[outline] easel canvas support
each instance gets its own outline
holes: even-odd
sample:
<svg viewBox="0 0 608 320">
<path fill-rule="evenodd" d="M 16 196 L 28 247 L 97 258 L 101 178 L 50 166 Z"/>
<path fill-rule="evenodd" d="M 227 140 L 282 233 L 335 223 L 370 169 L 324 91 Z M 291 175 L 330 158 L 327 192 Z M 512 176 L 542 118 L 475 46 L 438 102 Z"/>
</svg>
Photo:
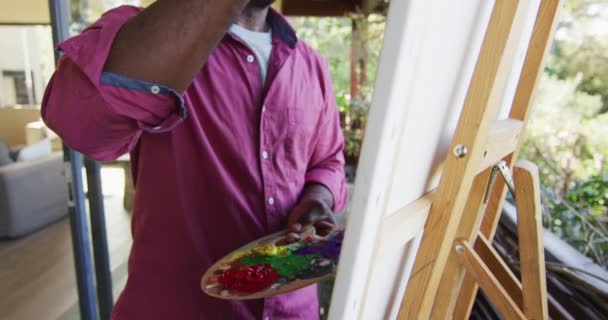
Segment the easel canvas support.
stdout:
<svg viewBox="0 0 608 320">
<path fill-rule="evenodd" d="M 534 92 L 543 70 L 545 58 L 551 46 L 551 41 L 555 29 L 556 17 L 559 10 L 560 1 L 542 1 L 533 36 L 520 81 L 509 118 L 519 119 L 524 123 L 528 122 L 531 112 L 529 106 L 532 102 Z M 506 192 L 504 185 L 497 185 L 492 195 L 480 228 L 480 234 L 489 240 L 493 239 L 500 216 Z M 454 312 L 455 318 L 467 318 L 470 313 L 477 291 L 477 287 L 472 279 L 465 276 L 457 302 L 457 307 Z M 515 152 L 506 158 L 507 163 L 511 168 L 519 155 L 519 146 Z"/>
<path fill-rule="evenodd" d="M 530 114 L 530 104 L 536 83 L 542 71 L 542 62 L 549 46 L 559 4 L 559 0 L 542 0 L 540 6 L 528 51 L 509 119 L 495 122 L 508 72 L 514 61 L 512 46 L 518 43 L 522 18 L 531 2 L 523 1 L 499 1 L 495 3 L 490 23 L 465 105 L 453 141 L 441 181 L 433 202 L 419 251 L 399 314 L 399 319 L 426 319 L 467 318 L 479 283 L 504 316 L 510 319 L 547 319 L 546 290 L 544 283 L 544 262 L 540 232 L 538 190 L 538 176 L 533 165 L 526 163 L 515 169 L 516 191 L 520 221 L 523 287 L 504 265 L 491 246 L 491 241 L 503 203 L 506 188 L 504 183 L 497 183 L 488 203 L 485 195 L 493 164 L 504 158 L 512 168 L 521 144 L 521 134 Z M 492 143 L 493 133 L 505 127 L 508 122 L 512 130 L 504 130 L 504 141 L 517 141 L 513 144 L 504 144 L 499 141 Z"/>
<path fill-rule="evenodd" d="M 498 179 L 493 188 L 487 188 L 494 167 L 500 160 L 506 160 L 505 168 L 512 170 L 529 112 L 528 107 L 553 27 L 558 0 L 465 0 L 399 1 L 391 1 L 383 50 L 350 212 L 328 319 L 442 319 L 456 317 L 458 311 L 468 314 L 468 300 L 475 296 L 478 281 L 467 273 L 455 249 L 458 244 L 491 268 L 509 298 L 518 306 L 523 297 L 519 280 L 510 274 L 493 252 L 487 227 L 496 223 L 505 192 L 504 183 Z M 512 107 L 510 116 L 504 119 L 497 117 L 508 107 Z M 484 217 L 483 212 L 495 212 Z"/>
</svg>

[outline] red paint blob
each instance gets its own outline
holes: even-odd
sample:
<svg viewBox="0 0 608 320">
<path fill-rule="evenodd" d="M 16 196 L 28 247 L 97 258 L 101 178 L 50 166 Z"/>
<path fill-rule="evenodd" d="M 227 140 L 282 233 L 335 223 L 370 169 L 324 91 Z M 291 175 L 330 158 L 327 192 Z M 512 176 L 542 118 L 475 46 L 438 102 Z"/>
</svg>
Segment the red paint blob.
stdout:
<svg viewBox="0 0 608 320">
<path fill-rule="evenodd" d="M 274 284 L 279 277 L 279 274 L 268 264 L 256 264 L 241 270 L 232 268 L 223 273 L 218 280 L 220 284 L 231 290 L 246 293 L 253 293 L 258 292 L 267 288 Z"/>
</svg>

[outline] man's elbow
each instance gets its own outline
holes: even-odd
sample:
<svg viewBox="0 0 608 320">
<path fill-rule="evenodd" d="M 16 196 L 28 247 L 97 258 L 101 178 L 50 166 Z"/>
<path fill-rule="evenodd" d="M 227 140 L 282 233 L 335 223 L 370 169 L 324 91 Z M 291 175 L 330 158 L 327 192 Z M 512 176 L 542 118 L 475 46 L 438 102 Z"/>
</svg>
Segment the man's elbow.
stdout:
<svg viewBox="0 0 608 320">
<path fill-rule="evenodd" d="M 115 133 L 109 132 L 103 127 L 110 127 L 99 112 L 91 101 L 74 101 L 78 94 L 70 92 L 65 92 L 65 87 L 58 86 L 54 88 L 52 79 L 46 90 L 42 104 L 41 113 L 43 121 L 47 127 L 59 136 L 66 145 L 92 159 L 99 161 L 112 161 L 129 152 L 138 136 L 136 131 L 129 125 L 125 132 Z"/>
<path fill-rule="evenodd" d="M 55 75 L 54 74 L 48 84 L 44 94 L 41 106 L 41 116 L 43 121 L 47 127 L 63 139 L 65 138 L 64 129 L 66 126 L 62 120 L 60 106 L 59 107 L 60 102 L 57 100 L 53 91 L 53 87 Z"/>
</svg>

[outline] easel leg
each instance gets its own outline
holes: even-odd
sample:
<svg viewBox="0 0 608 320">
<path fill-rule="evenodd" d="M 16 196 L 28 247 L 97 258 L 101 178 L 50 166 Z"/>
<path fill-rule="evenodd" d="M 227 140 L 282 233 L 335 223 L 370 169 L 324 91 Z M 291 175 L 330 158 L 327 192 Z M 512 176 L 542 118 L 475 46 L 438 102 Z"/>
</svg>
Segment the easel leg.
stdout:
<svg viewBox="0 0 608 320">
<path fill-rule="evenodd" d="M 470 245 L 467 241 L 458 241 L 455 249 L 458 254 L 458 258 L 469 274 L 471 274 L 476 281 L 484 291 L 505 319 L 526 319 L 523 313 L 493 273 Z"/>
<path fill-rule="evenodd" d="M 516 205 L 517 209 L 521 275 L 523 291 L 523 306 L 526 317 L 530 319 L 548 319 L 548 311 L 545 266 L 542 223 L 541 216 L 540 191 L 538 169 L 533 163 L 526 161 L 519 161 L 514 169 L 514 178 L 516 182 Z"/>
<path fill-rule="evenodd" d="M 449 318 L 448 316 L 454 308 L 463 277 L 465 274 L 464 266 L 460 263 L 456 252 L 452 251 L 449 256 L 442 277 L 435 300 L 442 302 L 434 304 L 431 313 L 430 319 L 435 319 L 440 320 Z M 485 207 L 483 203 L 489 176 L 491 170 L 489 169 L 477 176 L 474 181 L 471 190 L 456 236 L 457 239 L 464 239 L 471 243 L 474 243 L 481 220 L 483 211 Z"/>
<path fill-rule="evenodd" d="M 518 230 L 520 257 L 521 284 L 513 276 L 492 248 L 490 243 L 483 235 L 479 235 L 475 247 L 475 251 L 470 250 L 466 241 L 461 247 L 460 259 L 467 269 L 470 282 L 466 282 L 463 286 L 463 291 L 466 295 L 473 290 L 477 291 L 477 283 L 481 283 L 486 292 L 504 315 L 508 311 L 513 316 L 518 314 L 515 305 L 519 305 L 522 309 L 526 319 L 534 319 L 543 320 L 548 319 L 548 309 L 545 268 L 544 249 L 542 238 L 543 231 L 541 217 L 540 188 L 538 173 L 538 169 L 533 163 L 526 161 L 519 161 L 514 168 L 515 192 L 518 222 Z M 457 306 L 454 311 L 453 319 L 467 319 L 470 311 L 471 304 L 461 306 Z M 493 277 L 484 273 L 491 270 Z M 506 294 L 510 295 L 510 299 L 506 298 Z M 489 279 L 498 281 L 493 282 Z"/>
</svg>

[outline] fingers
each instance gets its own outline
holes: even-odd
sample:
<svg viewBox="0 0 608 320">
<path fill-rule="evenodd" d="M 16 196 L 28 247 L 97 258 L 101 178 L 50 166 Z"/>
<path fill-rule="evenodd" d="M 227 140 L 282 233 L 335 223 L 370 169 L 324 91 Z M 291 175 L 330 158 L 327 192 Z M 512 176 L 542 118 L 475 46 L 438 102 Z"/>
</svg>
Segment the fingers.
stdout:
<svg viewBox="0 0 608 320">
<path fill-rule="evenodd" d="M 294 243 L 300 240 L 301 238 L 300 234 L 294 232 L 290 232 L 292 233 L 287 234 L 284 238 L 277 242 L 277 245 L 288 245 L 292 243 Z"/>
<path fill-rule="evenodd" d="M 288 223 L 288 227 L 289 231 L 296 233 L 300 233 L 304 231 L 304 226 L 314 225 L 318 221 L 324 218 L 324 214 L 322 213 L 311 211 L 313 212 L 308 212 L 297 214 L 292 214 L 289 219 Z"/>
<path fill-rule="evenodd" d="M 317 235 L 324 237 L 328 235 L 333 231 L 336 229 L 336 225 L 334 222 L 326 220 L 319 220 L 321 221 L 317 221 L 314 225 L 316 230 Z"/>
<path fill-rule="evenodd" d="M 320 221 L 328 221 L 334 224 L 336 224 L 335 216 L 331 210 L 327 209 L 323 210 L 314 210 L 300 216 L 296 222 L 303 226 L 310 225 L 314 225 Z"/>
<path fill-rule="evenodd" d="M 314 225 L 316 229 L 320 228 L 324 229 L 329 228 L 335 228 L 336 225 L 331 221 L 323 220 L 319 221 L 317 221 Z"/>
<path fill-rule="evenodd" d="M 336 229 L 336 224 L 334 219 L 324 218 L 325 219 L 318 220 L 313 223 L 309 224 L 315 228 L 317 236 L 324 237 L 328 235 Z M 302 239 L 302 233 L 304 229 L 303 225 L 299 223 L 296 223 L 289 226 L 289 233 L 281 240 L 276 245 L 286 245 L 294 243 Z"/>
<path fill-rule="evenodd" d="M 300 240 L 301 238 L 301 236 L 297 233 L 289 233 L 286 238 L 286 240 L 290 243 L 292 243 Z"/>
<path fill-rule="evenodd" d="M 302 224 L 297 222 L 289 225 L 289 231 L 293 232 L 294 233 L 298 233 L 302 232 Z"/>
<path fill-rule="evenodd" d="M 330 208 L 321 203 L 308 203 L 297 207 L 290 213 L 288 220 L 288 229 L 289 233 L 282 241 L 277 244 L 282 245 L 287 245 L 301 240 L 302 235 L 309 226 L 315 227 L 315 234 L 323 238 L 336 229 L 337 223 L 334 215 Z"/>
<path fill-rule="evenodd" d="M 302 225 L 303 226 L 312 225 L 317 221 L 323 218 L 324 214 L 320 212 L 313 211 L 303 215 L 298 219 L 298 224 Z"/>
</svg>

